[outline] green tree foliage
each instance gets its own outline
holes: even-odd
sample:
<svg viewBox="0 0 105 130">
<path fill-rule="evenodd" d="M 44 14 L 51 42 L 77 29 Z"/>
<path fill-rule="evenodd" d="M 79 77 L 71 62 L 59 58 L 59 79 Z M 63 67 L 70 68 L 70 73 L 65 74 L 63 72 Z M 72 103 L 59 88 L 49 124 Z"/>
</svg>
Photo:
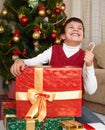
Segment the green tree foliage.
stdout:
<svg viewBox="0 0 105 130">
<path fill-rule="evenodd" d="M 12 74 L 10 72 L 10 67 L 17 58 L 28 58 L 33 57 L 44 51 L 46 49 L 53 44 L 60 44 L 61 42 L 60 36 L 61 30 L 61 28 L 65 21 L 66 17 L 65 12 L 64 14 L 65 8 L 65 3 L 61 0 L 17 0 L 19 1 L 13 0 L 5 0 L 3 9 L 2 10 L 0 14 L 0 74 L 4 79 L 6 81 L 10 81 L 14 78 Z"/>
</svg>

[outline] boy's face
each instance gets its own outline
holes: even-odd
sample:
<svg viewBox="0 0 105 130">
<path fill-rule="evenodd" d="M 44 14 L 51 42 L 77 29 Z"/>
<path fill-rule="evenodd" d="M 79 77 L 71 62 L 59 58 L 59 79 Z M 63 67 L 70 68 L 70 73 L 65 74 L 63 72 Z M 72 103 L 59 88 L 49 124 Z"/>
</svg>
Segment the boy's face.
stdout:
<svg viewBox="0 0 105 130">
<path fill-rule="evenodd" d="M 80 44 L 82 42 L 83 38 L 83 28 L 82 24 L 78 22 L 73 21 L 71 22 L 70 23 L 66 25 L 65 29 L 65 33 L 63 34 L 61 35 L 63 36 L 61 36 L 65 43 L 69 45 L 76 46 Z"/>
</svg>

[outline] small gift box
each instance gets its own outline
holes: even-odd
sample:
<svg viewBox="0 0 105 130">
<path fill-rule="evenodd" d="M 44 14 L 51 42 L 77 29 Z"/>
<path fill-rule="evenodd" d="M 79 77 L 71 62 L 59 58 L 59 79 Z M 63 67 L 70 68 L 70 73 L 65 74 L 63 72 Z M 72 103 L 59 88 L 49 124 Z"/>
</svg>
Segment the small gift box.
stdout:
<svg viewBox="0 0 105 130">
<path fill-rule="evenodd" d="M 4 126 L 6 129 L 7 130 L 19 130 L 17 129 L 22 130 L 43 130 L 41 129 L 46 130 L 62 130 L 61 125 L 60 127 L 60 122 L 66 120 L 73 120 L 75 119 L 71 117 L 63 118 L 47 118 L 44 120 L 40 122 L 38 120 L 29 118 L 17 118 L 16 116 L 16 112 L 14 108 L 14 110 L 12 109 L 5 109 L 4 111 L 5 117 L 4 122 Z"/>
<path fill-rule="evenodd" d="M 11 108 L 16 108 L 16 100 L 9 99 L 7 96 L 5 97 L 0 98 L 0 119 L 1 121 L 4 117 L 4 111 L 3 113 L 4 109 Z"/>
<path fill-rule="evenodd" d="M 46 117 L 68 117 L 81 116 L 82 96 L 82 90 L 81 92 L 82 86 L 82 72 L 81 68 L 75 67 L 52 67 L 46 66 L 48 67 L 27 67 L 16 79 L 16 103 L 17 113 L 17 117 L 32 117 L 30 118 L 36 117 L 40 120 L 39 121 L 43 120 Z"/>
<path fill-rule="evenodd" d="M 84 130 L 84 128 L 83 124 L 78 122 L 74 120 L 68 120 L 64 121 L 61 121 L 61 125 L 63 129 L 64 130 Z"/>
</svg>

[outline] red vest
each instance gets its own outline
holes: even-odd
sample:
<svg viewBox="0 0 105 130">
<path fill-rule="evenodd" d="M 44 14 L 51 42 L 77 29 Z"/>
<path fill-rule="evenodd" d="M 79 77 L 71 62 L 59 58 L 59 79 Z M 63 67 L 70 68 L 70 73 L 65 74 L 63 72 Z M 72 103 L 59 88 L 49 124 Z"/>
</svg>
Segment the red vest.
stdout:
<svg viewBox="0 0 105 130">
<path fill-rule="evenodd" d="M 81 49 L 76 53 L 70 57 L 68 59 L 66 56 L 63 50 L 63 46 L 61 45 L 53 45 L 52 48 L 52 54 L 51 59 L 49 65 L 54 66 L 74 66 L 83 67 L 84 61 L 84 51 Z"/>
</svg>

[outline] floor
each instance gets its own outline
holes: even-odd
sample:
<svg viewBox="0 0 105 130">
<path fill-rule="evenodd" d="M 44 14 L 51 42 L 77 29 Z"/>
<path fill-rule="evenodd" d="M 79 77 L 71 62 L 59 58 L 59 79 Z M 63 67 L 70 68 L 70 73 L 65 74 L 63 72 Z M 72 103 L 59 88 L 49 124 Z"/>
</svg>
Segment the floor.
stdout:
<svg viewBox="0 0 105 130">
<path fill-rule="evenodd" d="M 100 119 L 101 117 L 101 121 L 102 119 L 104 123 L 105 121 L 105 115 L 103 115 L 95 113 Z M 0 121 L 0 130 L 6 130 L 4 128 L 3 121 Z"/>
</svg>

